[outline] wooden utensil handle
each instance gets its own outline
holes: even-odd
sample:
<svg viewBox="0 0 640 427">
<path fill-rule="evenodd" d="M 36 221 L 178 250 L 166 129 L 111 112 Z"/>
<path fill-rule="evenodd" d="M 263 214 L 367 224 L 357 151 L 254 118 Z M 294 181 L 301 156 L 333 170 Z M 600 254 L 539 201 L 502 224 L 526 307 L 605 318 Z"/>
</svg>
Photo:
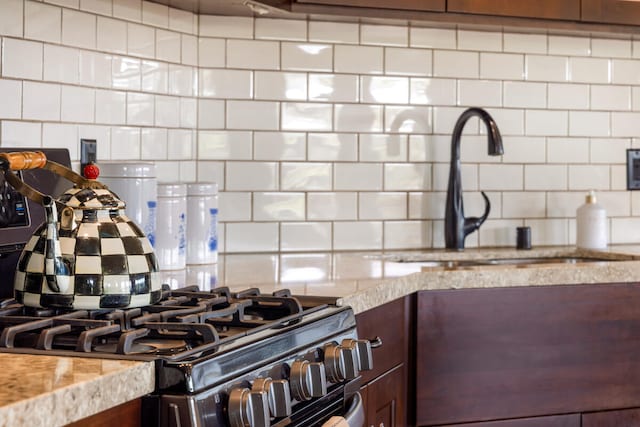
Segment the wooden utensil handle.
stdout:
<svg viewBox="0 0 640 427">
<path fill-rule="evenodd" d="M 32 152 L 24 151 L 26 152 L 22 152 L 0 153 L 0 158 L 5 158 L 9 163 L 10 170 L 20 170 L 42 168 L 47 162 L 46 156 L 42 151 Z"/>
</svg>

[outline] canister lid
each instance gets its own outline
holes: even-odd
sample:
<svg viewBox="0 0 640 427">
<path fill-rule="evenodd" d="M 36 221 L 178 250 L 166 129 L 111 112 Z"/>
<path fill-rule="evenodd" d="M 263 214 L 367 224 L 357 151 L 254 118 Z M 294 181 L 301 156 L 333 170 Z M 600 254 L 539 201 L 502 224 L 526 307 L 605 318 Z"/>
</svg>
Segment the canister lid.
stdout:
<svg viewBox="0 0 640 427">
<path fill-rule="evenodd" d="M 100 169 L 100 178 L 156 178 L 156 168 L 155 163 L 151 162 L 100 162 L 98 165 Z"/>
<path fill-rule="evenodd" d="M 216 195 L 218 192 L 218 187 L 217 183 L 207 182 L 198 182 L 194 183 L 187 183 L 187 193 L 189 196 L 212 195 Z"/>
<path fill-rule="evenodd" d="M 182 183 L 158 183 L 157 188 L 157 197 L 185 197 L 187 194 L 187 188 L 186 184 Z"/>
</svg>

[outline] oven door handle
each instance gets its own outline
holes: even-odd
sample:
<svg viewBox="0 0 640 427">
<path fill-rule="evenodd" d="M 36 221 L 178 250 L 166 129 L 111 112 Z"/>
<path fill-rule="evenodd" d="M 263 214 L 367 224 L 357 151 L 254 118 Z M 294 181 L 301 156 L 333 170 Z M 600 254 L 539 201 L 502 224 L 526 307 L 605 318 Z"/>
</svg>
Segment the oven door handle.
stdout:
<svg viewBox="0 0 640 427">
<path fill-rule="evenodd" d="M 330 418 L 329 420 L 322 424 L 322 427 L 363 427 L 365 422 L 365 417 L 364 408 L 361 395 L 358 391 L 351 398 L 346 409 L 346 413 L 342 416 L 335 416 Z"/>
</svg>

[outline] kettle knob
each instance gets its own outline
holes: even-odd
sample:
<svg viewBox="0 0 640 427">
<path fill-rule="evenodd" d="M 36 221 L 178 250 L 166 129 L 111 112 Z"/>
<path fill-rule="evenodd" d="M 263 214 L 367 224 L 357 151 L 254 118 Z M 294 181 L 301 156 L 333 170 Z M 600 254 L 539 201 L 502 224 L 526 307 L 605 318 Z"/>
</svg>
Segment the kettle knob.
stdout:
<svg viewBox="0 0 640 427">
<path fill-rule="evenodd" d="M 88 163 L 83 169 L 83 176 L 88 179 L 92 180 L 96 180 L 99 176 L 100 170 L 97 164 L 93 163 Z"/>
</svg>

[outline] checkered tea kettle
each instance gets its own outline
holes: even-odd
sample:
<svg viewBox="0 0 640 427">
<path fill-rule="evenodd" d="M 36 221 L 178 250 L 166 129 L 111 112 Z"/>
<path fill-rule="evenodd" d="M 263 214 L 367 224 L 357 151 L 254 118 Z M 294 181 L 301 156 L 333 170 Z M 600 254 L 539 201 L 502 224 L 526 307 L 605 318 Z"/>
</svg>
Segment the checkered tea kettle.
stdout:
<svg viewBox="0 0 640 427">
<path fill-rule="evenodd" d="M 95 180 L 85 178 L 62 165 L 47 159 L 43 152 L 17 152 L 13 153 L 0 153 L 0 169 L 7 182 L 23 195 L 44 207 L 46 220 L 25 245 L 17 266 L 14 285 L 15 296 L 19 303 L 33 307 L 55 307 L 73 309 L 94 309 L 139 307 L 157 302 L 161 296 L 161 281 L 157 260 L 150 243 L 138 226 L 124 215 L 125 203 L 104 185 Z M 57 199 L 39 192 L 21 180 L 15 171 L 36 168 L 46 169 L 67 179 L 76 184 Z"/>
</svg>

